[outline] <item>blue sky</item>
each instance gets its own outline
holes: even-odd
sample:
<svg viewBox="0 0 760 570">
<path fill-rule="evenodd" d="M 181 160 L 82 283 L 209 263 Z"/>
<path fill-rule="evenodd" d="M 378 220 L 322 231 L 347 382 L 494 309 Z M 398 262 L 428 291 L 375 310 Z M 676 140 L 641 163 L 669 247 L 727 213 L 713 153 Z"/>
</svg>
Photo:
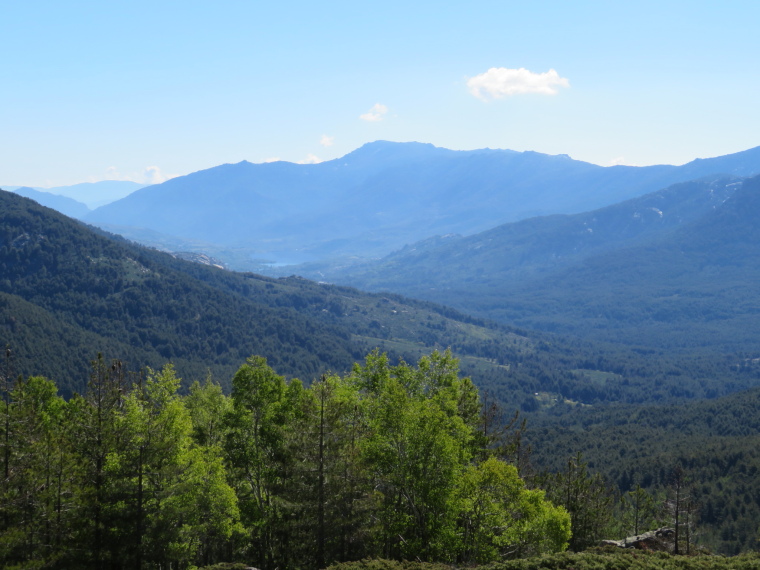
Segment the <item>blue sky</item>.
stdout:
<svg viewBox="0 0 760 570">
<path fill-rule="evenodd" d="M 373 140 L 418 141 L 454 149 L 503 148 L 561 154 L 599 164 L 679 164 L 696 158 L 727 154 L 760 145 L 760 33 L 760 1 L 687 2 L 481 1 L 292 2 L 168 1 L 0 1 L 0 74 L 0 184 L 51 186 L 106 179 L 131 179 L 147 183 L 229 162 L 281 159 L 295 162 L 333 159 Z"/>
</svg>

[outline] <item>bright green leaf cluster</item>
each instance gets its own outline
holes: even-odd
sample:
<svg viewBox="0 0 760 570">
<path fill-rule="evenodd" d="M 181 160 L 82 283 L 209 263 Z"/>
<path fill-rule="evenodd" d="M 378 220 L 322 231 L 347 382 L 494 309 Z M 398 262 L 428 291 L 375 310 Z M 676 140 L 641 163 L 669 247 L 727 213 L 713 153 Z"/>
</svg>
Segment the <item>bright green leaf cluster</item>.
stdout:
<svg viewBox="0 0 760 570">
<path fill-rule="evenodd" d="M 376 350 L 346 376 L 326 375 L 306 388 L 299 380 L 285 381 L 260 357 L 250 357 L 234 376 L 229 397 L 212 381 L 194 384 L 187 395 L 179 395 L 180 382 L 171 364 L 128 382 L 119 362 L 95 361 L 88 392 L 67 402 L 57 396 L 55 385 L 41 377 L 18 382 L 3 394 L 0 508 L 0 562 L 3 566 L 100 567 L 184 568 L 236 560 L 263 568 L 323 568 L 332 563 L 369 557 L 474 563 L 564 550 L 570 538 L 570 517 L 564 509 L 550 504 L 542 491 L 527 489 L 517 470 L 499 454 L 508 447 L 497 441 L 492 415 L 484 414 L 477 389 L 468 378 L 459 378 L 458 364 L 449 351 L 423 357 L 416 366 L 392 363 Z"/>
</svg>

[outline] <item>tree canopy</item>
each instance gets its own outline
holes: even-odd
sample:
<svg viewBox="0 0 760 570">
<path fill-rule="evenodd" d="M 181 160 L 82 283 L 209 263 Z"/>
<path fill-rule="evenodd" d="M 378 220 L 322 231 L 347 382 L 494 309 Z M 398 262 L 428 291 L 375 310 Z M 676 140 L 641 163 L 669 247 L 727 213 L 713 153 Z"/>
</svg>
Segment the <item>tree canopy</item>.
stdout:
<svg viewBox="0 0 760 570">
<path fill-rule="evenodd" d="M 416 365 L 391 364 L 387 356 L 376 350 L 344 376 L 328 374 L 308 387 L 274 373 L 263 357 L 251 356 L 234 375 L 229 397 L 214 382 L 195 383 L 186 396 L 179 393 L 180 381 L 171 365 L 143 373 L 130 382 L 118 361 L 95 360 L 87 392 L 64 401 L 51 381 L 41 377 L 20 378 L 4 392 L 1 428 L 3 474 L 0 490 L 0 561 L 4 567 L 187 567 L 237 559 L 267 570 L 282 567 L 324 568 L 327 564 L 370 557 L 470 563 L 565 550 L 571 535 L 569 512 L 549 502 L 542 490 L 529 489 L 484 427 L 483 405 L 472 381 L 459 375 L 457 361 L 449 351 L 422 357 Z"/>
</svg>

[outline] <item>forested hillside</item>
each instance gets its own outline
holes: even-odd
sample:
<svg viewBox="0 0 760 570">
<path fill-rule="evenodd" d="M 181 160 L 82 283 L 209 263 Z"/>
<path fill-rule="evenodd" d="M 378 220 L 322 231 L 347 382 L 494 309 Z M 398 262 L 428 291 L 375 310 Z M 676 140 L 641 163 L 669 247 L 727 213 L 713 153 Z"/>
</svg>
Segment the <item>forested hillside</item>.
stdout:
<svg viewBox="0 0 760 570">
<path fill-rule="evenodd" d="M 469 317 L 448 308 L 386 294 L 370 294 L 293 277 L 276 279 L 237 273 L 175 259 L 166 254 L 106 236 L 18 196 L 1 192 L 0 315 L 4 344 L 12 349 L 12 367 L 21 375 L 44 374 L 56 380 L 64 393 L 82 392 L 87 375 L 87 363 L 99 353 L 124 360 L 134 369 L 171 360 L 185 380 L 203 379 L 209 372 L 223 382 L 249 354 L 262 354 L 283 373 L 309 382 L 328 370 L 345 371 L 358 358 L 378 346 L 393 358 L 413 361 L 431 349 L 451 348 L 462 361 L 463 370 L 477 378 L 478 385 L 503 403 L 529 410 L 545 408 L 568 401 L 589 404 L 608 401 L 646 402 L 682 398 L 713 397 L 755 385 L 757 370 L 736 365 L 738 357 L 709 355 L 676 359 L 666 351 L 637 351 L 532 333 Z"/>
<path fill-rule="evenodd" d="M 465 300 L 464 290 L 471 287 L 480 294 L 487 293 L 495 294 L 498 287 L 510 289 L 522 281 L 541 278 L 602 253 L 651 241 L 680 226 L 696 220 L 723 204 L 741 185 L 742 178 L 720 176 L 686 182 L 601 209 L 579 214 L 537 217 L 504 225 L 466 237 L 455 235 L 440 236 L 409 245 L 378 261 L 369 262 L 362 267 L 337 267 L 332 270 L 320 268 L 321 278 L 354 284 L 364 289 L 403 291 L 412 296 L 458 303 L 476 303 L 476 299 Z M 304 276 L 315 276 L 317 270 L 306 265 L 299 268 Z"/>
<path fill-rule="evenodd" d="M 378 345 L 394 357 L 414 361 L 428 349 L 450 347 L 466 359 L 465 369 L 475 371 L 489 389 L 517 405 L 526 394 L 538 391 L 539 384 L 554 385 L 563 377 L 570 387 L 567 395 L 594 385 L 586 379 L 573 377 L 557 360 L 572 352 L 569 346 L 551 346 L 536 336 L 473 319 L 446 308 L 389 295 L 367 295 L 351 289 L 323 285 L 296 278 L 274 279 L 248 274 L 237 274 L 172 258 L 166 254 L 103 235 L 32 202 L 9 193 L 0 193 L 0 322 L 3 345 L 12 349 L 9 365 L 17 375 L 43 374 L 56 380 L 65 395 L 84 390 L 88 364 L 98 353 L 121 359 L 135 370 L 147 365 L 158 367 L 170 359 L 187 380 L 203 379 L 209 372 L 224 382 L 240 362 L 252 354 L 264 355 L 284 373 L 310 382 L 328 370 L 345 371 L 365 353 Z"/>
<path fill-rule="evenodd" d="M 664 406 L 635 407 L 615 405 L 604 408 L 575 410 L 556 419 L 533 417 L 526 437 L 535 451 L 532 457 L 535 468 L 542 470 L 563 470 L 569 450 L 580 453 L 592 471 L 603 474 L 608 484 L 620 493 L 633 493 L 639 485 L 661 506 L 672 484 L 674 468 L 682 469 L 684 483 L 683 498 L 692 504 L 695 529 L 698 542 L 716 552 L 731 555 L 756 548 L 760 518 L 760 454 L 757 447 L 760 442 L 760 388 L 714 400 Z"/>
<path fill-rule="evenodd" d="M 0 289 L 8 300 L 4 305 L 4 343 L 14 350 L 18 372 L 31 375 L 30 363 L 42 360 L 55 345 L 35 334 L 25 313 L 31 303 L 44 313 L 49 333 L 66 339 L 66 329 L 74 328 L 87 334 L 89 355 L 77 369 L 59 369 L 52 376 L 59 379 L 64 389 L 82 389 L 87 370 L 80 368 L 100 352 L 129 345 L 130 351 L 112 355 L 121 358 L 141 358 L 136 367 L 148 364 L 155 366 L 169 359 L 175 360 L 180 369 L 201 377 L 209 370 L 229 373 L 237 362 L 253 353 L 269 354 L 288 374 L 317 375 L 327 368 L 345 369 L 356 357 L 346 332 L 328 324 L 306 317 L 290 307 L 274 310 L 264 304 L 246 301 L 243 295 L 220 291 L 175 269 L 181 264 L 164 255 L 104 237 L 69 219 L 12 194 L 1 193 L 0 258 L 2 274 Z M 45 372 L 60 366 L 60 362 L 51 362 Z M 30 353 L 21 352 L 24 347 L 34 350 Z"/>
<path fill-rule="evenodd" d="M 712 179 L 684 184 L 622 204 L 576 216 L 540 218 L 506 226 L 461 240 L 443 240 L 402 251 L 353 278 L 348 271 L 335 279 L 373 290 L 390 290 L 451 305 L 469 313 L 533 329 L 565 333 L 584 338 L 675 350 L 755 351 L 759 330 L 755 317 L 760 301 L 754 286 L 760 251 L 757 233 L 760 177 L 738 184 L 732 179 Z"/>
<path fill-rule="evenodd" d="M 40 204 L 60 212 L 67 216 L 75 218 L 81 218 L 91 211 L 85 204 L 72 198 L 66 196 L 49 193 L 27 187 L 21 187 L 14 190 L 14 193 L 36 201 Z"/>
</svg>

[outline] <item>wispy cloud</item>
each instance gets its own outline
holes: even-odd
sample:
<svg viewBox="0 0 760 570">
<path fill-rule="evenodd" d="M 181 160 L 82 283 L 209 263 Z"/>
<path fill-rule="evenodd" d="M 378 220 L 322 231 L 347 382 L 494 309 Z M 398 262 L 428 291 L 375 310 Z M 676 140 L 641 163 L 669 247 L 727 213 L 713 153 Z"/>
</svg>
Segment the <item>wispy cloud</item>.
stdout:
<svg viewBox="0 0 760 570">
<path fill-rule="evenodd" d="M 298 164 L 317 164 L 323 161 L 321 159 L 314 155 L 309 153 L 305 159 L 298 161 Z"/>
<path fill-rule="evenodd" d="M 176 177 L 176 175 L 164 174 L 158 166 L 149 166 L 145 168 L 143 175 L 144 181 L 149 184 L 158 184 L 170 179 Z"/>
<path fill-rule="evenodd" d="M 371 122 L 377 122 L 382 121 L 384 117 L 388 112 L 388 108 L 384 104 L 377 103 L 366 113 L 359 116 L 360 119 Z"/>
<path fill-rule="evenodd" d="M 105 178 L 100 178 L 107 180 L 126 180 L 119 172 L 118 168 L 114 166 L 109 166 L 106 170 Z M 94 176 L 90 176 L 90 181 L 96 181 Z"/>
<path fill-rule="evenodd" d="M 534 93 L 538 94 L 553 95 L 557 94 L 560 87 L 568 88 L 570 84 L 568 78 L 562 78 L 553 68 L 544 73 L 535 73 L 523 68 L 513 69 L 503 68 L 492 68 L 484 73 L 468 79 L 467 85 L 472 95 L 483 100 L 496 99 L 514 95 Z"/>
<path fill-rule="evenodd" d="M 323 146 L 328 147 L 333 145 L 335 137 L 324 134 L 321 138 L 319 143 Z"/>
<path fill-rule="evenodd" d="M 608 164 L 608 166 L 615 166 L 619 165 L 632 166 L 638 166 L 625 158 L 621 156 L 622 157 L 617 157 L 610 160 Z"/>
<path fill-rule="evenodd" d="M 107 167 L 104 175 L 99 175 L 91 176 L 87 179 L 91 182 L 95 182 L 107 180 L 131 181 L 143 184 L 158 184 L 175 177 L 180 176 L 176 174 L 169 174 L 163 173 L 159 167 L 154 165 L 145 167 L 142 172 L 135 172 L 127 174 L 122 174 L 116 166 L 111 166 Z"/>
</svg>

